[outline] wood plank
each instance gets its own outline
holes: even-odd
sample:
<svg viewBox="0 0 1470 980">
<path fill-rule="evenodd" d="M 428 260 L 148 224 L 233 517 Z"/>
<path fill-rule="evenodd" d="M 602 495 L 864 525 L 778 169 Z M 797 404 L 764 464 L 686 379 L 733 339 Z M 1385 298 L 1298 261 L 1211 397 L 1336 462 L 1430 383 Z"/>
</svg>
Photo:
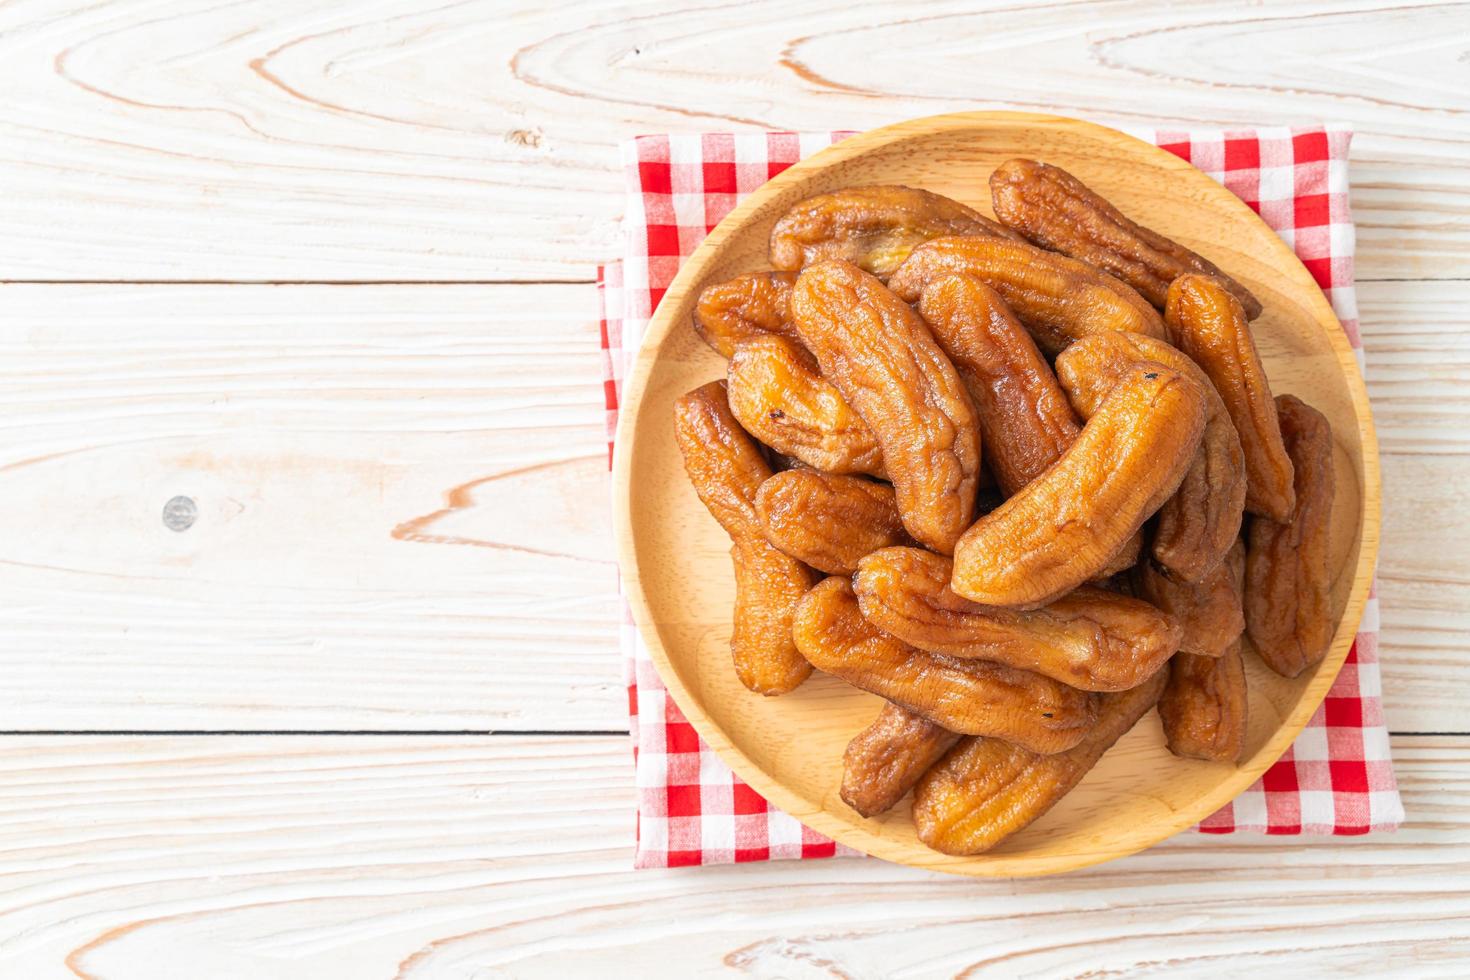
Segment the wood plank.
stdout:
<svg viewBox="0 0 1470 980">
<path fill-rule="evenodd" d="M 1372 281 L 1358 285 L 1360 323 L 1366 362 L 1366 376 L 1382 453 L 1389 455 L 1470 456 L 1470 342 L 1470 310 L 1466 303 L 1467 286 L 1464 282 Z"/>
<path fill-rule="evenodd" d="M 615 730 L 627 724 L 616 647 L 617 609 L 606 501 L 604 422 L 591 292 L 586 286 L 12 286 L 0 287 L 0 526 L 0 663 L 8 682 L 6 729 Z M 1467 375 L 1469 326 L 1455 283 L 1370 283 L 1361 292 L 1370 385 L 1384 450 L 1385 542 L 1382 558 L 1383 655 L 1389 724 L 1399 732 L 1464 729 L 1470 529 L 1464 522 L 1470 460 L 1453 393 Z M 176 494 L 198 501 L 199 522 L 182 534 L 164 528 L 161 508 Z"/>
<path fill-rule="evenodd" d="M 1380 554 L 1381 658 L 1383 665 L 1386 720 L 1392 731 L 1459 731 L 1467 727 L 1463 706 L 1470 675 L 1466 668 L 1467 639 L 1470 635 L 1470 608 L 1465 599 L 1470 581 L 1470 531 L 1465 518 L 1470 502 L 1470 460 L 1463 456 L 1429 455 L 1401 455 L 1384 457 L 1384 545 Z"/>
<path fill-rule="evenodd" d="M 1352 177 L 1362 277 L 1462 278 L 1470 249 L 1470 165 L 1464 121 L 1470 97 L 1460 45 L 1468 24 L 1463 6 L 1446 0 L 1393 8 L 1361 0 L 1318 0 L 1305 7 L 1264 7 L 1212 0 L 1181 8 L 1136 0 L 1030 5 L 941 2 L 917 15 L 907 7 L 816 0 L 761 6 L 671 6 L 634 15 L 609 4 L 553 5 L 485 0 L 446 5 L 268 0 L 204 8 L 178 0 L 94 4 L 79 0 L 24 0 L 0 7 L 0 188 L 0 279 L 534 280 L 590 278 L 592 264 L 614 253 L 622 183 L 614 143 L 635 133 L 679 130 L 868 128 L 908 117 L 989 105 L 1136 123 L 1173 122 L 1204 126 L 1347 120 L 1357 128 Z"/>
<path fill-rule="evenodd" d="M 588 287 L 388 287 L 0 286 L 0 613 L 0 667 L 7 679 L 5 729 L 620 729 L 625 727 L 606 486 L 606 443 L 592 290 Z M 198 502 L 198 522 L 182 533 L 164 526 L 162 508 L 178 494 Z"/>
<path fill-rule="evenodd" d="M 1470 390 L 1470 315 L 1465 308 L 1463 283 L 1368 282 L 1359 287 L 1359 305 L 1367 367 L 1366 374 L 1381 446 L 1384 493 L 1383 545 L 1380 557 L 1381 643 L 1386 718 L 1392 731 L 1457 731 L 1466 727 L 1459 710 L 1461 684 L 1470 682 L 1465 670 L 1470 614 L 1463 597 L 1470 582 L 1470 526 L 1463 520 L 1470 502 L 1470 446 L 1465 390 Z"/>
<path fill-rule="evenodd" d="M 861 859 L 631 872 L 633 794 L 629 747 L 623 738 L 163 738 L 0 740 L 0 841 L 6 872 L 0 898 L 0 973 L 20 977 L 154 978 L 162 975 L 243 978 L 534 976 L 602 975 L 615 962 L 620 974 L 702 976 L 732 969 L 763 977 L 1027 974 L 1107 976 L 1138 973 L 1237 976 L 1244 965 L 1278 976 L 1412 972 L 1417 976 L 1462 975 L 1470 948 L 1470 881 L 1464 857 L 1470 834 L 1470 739 L 1399 738 L 1394 747 L 1411 822 L 1400 832 L 1347 840 L 1183 834 L 1143 854 L 1081 873 L 1039 880 L 972 882 Z"/>
</svg>

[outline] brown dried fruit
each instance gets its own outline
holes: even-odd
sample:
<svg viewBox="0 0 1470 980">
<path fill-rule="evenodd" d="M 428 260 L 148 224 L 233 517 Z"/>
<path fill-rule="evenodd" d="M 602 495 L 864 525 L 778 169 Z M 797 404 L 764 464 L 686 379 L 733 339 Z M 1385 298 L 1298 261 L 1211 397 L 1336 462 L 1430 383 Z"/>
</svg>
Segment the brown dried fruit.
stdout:
<svg viewBox="0 0 1470 980">
<path fill-rule="evenodd" d="M 1261 314 L 1261 303 L 1244 287 L 1202 257 L 1178 243 L 1131 221 L 1103 198 L 1062 168 L 1027 159 L 1013 159 L 996 168 L 989 180 L 996 217 L 1037 245 L 1095 265 L 1127 283 L 1157 307 L 1163 308 L 1170 283 L 1181 274 L 1196 273 L 1214 277 L 1237 298 L 1252 320 Z"/>
<path fill-rule="evenodd" d="M 753 536 L 763 538 L 754 508 L 754 501 L 760 485 L 773 474 L 759 447 L 738 424 L 729 408 L 725 381 L 713 381 L 693 390 L 676 400 L 674 418 L 676 439 L 684 459 L 686 470 L 697 494 L 719 523 L 732 537 Z"/>
<path fill-rule="evenodd" d="M 919 838 L 930 847 L 950 855 L 980 854 L 1036 821 L 1081 781 L 1107 750 L 1156 704 L 1166 681 L 1167 670 L 1162 669 L 1143 684 L 1126 692 L 1101 695 L 1097 723 L 1075 747 L 1059 754 L 1040 756 L 1019 746 L 988 738 L 964 738 L 921 779 L 914 792 L 913 816 Z"/>
<path fill-rule="evenodd" d="M 767 539 L 783 552 L 831 575 L 852 575 L 860 560 L 870 552 L 907 542 L 891 486 L 856 477 L 834 475 L 814 470 L 799 470 L 776 474 L 761 485 L 754 504 Z"/>
<path fill-rule="evenodd" d="M 1145 361 L 1158 362 L 1193 379 L 1205 394 L 1206 420 L 1201 444 L 1177 492 L 1161 507 L 1151 549 L 1156 559 L 1188 581 L 1200 581 L 1219 563 L 1238 536 L 1242 520 L 1246 485 L 1244 458 L 1236 431 L 1223 402 L 1204 372 L 1188 357 L 1165 342 L 1132 334 L 1113 333 L 1093 335 L 1070 346 L 1057 360 L 1057 373 L 1080 415 L 1089 417 L 1120 373 L 1132 364 Z"/>
<path fill-rule="evenodd" d="M 875 721 L 851 740 L 844 753 L 844 771 L 840 794 L 842 799 L 863 817 L 871 817 L 892 808 L 917 782 L 961 737 L 899 706 L 887 703 Z"/>
<path fill-rule="evenodd" d="M 798 647 L 814 667 L 882 697 L 955 733 L 986 735 L 1023 745 L 1035 752 L 1059 752 L 1076 744 L 1095 723 L 1096 697 L 1040 675 L 985 661 L 962 661 L 914 649 L 864 620 L 848 578 L 831 577 L 818 584 L 798 604 L 792 630 Z"/>
<path fill-rule="evenodd" d="M 1237 542 L 1223 561 L 1199 583 L 1177 580 L 1169 571 L 1150 562 L 1143 563 L 1137 571 L 1136 582 L 1140 596 L 1176 618 L 1184 630 L 1178 649 L 1201 656 L 1219 657 L 1238 639 L 1245 626 L 1241 593 L 1236 581 L 1236 571 L 1244 561 L 1244 547 Z"/>
<path fill-rule="evenodd" d="M 809 568 L 776 549 L 765 538 L 753 505 L 759 486 L 773 475 L 758 446 L 742 430 L 729 410 L 723 381 L 715 381 L 687 393 L 675 402 L 675 436 L 696 493 L 731 538 L 736 581 L 736 599 L 731 647 L 737 675 L 749 690 L 768 695 L 784 693 L 797 687 L 813 669 L 799 653 L 790 633 L 795 604 L 817 578 Z"/>
<path fill-rule="evenodd" d="M 713 348 L 728 359 L 740 342 L 773 334 L 796 338 L 796 333 L 789 316 L 789 301 L 795 274 L 780 272 L 758 272 L 740 276 L 728 281 L 711 285 L 702 290 L 697 300 L 693 321 L 695 331 Z"/>
<path fill-rule="evenodd" d="M 916 548 L 894 547 L 874 552 L 861 560 L 853 585 L 863 616 L 875 626 L 920 649 L 966 659 L 980 658 L 1039 673 L 1085 691 L 1126 691 L 1154 674 L 1178 648 L 1181 630 L 1171 617 L 1145 602 L 1085 585 L 1044 607 L 1027 612 L 984 606 L 956 595 L 950 588 L 951 560 Z"/>
<path fill-rule="evenodd" d="M 1081 427 L 1051 369 L 1030 337 L 995 290 L 971 275 L 952 275 L 938 278 L 923 287 L 918 308 L 937 342 L 953 362 L 974 403 L 982 435 L 983 454 L 1003 494 L 1010 497 L 1051 465 L 1079 435 Z"/>
<path fill-rule="evenodd" d="M 1133 366 L 1111 389 L 1077 440 L 1050 469 L 971 527 L 956 545 L 952 588 L 962 596 L 989 605 L 1028 607 L 1043 605 L 1099 574 L 1124 544 L 1177 488 L 1196 450 L 1205 421 L 1204 392 L 1186 376 L 1153 362 Z"/>
<path fill-rule="evenodd" d="M 1169 291 L 1165 312 L 1173 343 L 1200 366 L 1218 392 L 1234 424 L 1243 451 L 1247 481 L 1244 509 L 1284 523 L 1293 509 L 1292 464 L 1282 443 L 1276 408 L 1243 308 L 1216 280 L 1195 274 L 1177 278 Z"/>
<path fill-rule="evenodd" d="M 980 464 L 980 434 L 972 404 L 954 368 L 917 314 L 874 278 L 846 261 L 826 261 L 804 269 L 793 290 L 792 313 L 805 345 L 816 357 L 826 378 L 837 387 L 878 438 L 888 476 L 894 484 L 900 513 L 909 534 L 932 549 L 948 553 L 974 517 Z"/>
<path fill-rule="evenodd" d="M 807 590 L 808 583 L 817 577 L 812 571 L 762 540 L 751 536 L 735 539 L 731 551 L 736 589 L 731 647 L 735 670 L 742 684 L 751 691 L 768 696 L 785 693 L 800 685 L 810 674 L 811 668 L 796 650 L 790 636 L 790 624 L 795 607 Z"/>
<path fill-rule="evenodd" d="M 730 407 L 739 421 L 752 436 L 777 452 L 802 461 L 815 468 L 839 474 L 862 473 L 885 478 L 882 453 L 872 431 L 836 388 L 821 376 L 811 355 L 795 341 L 771 334 L 739 343 L 731 356 L 728 375 Z"/>
<path fill-rule="evenodd" d="M 976 235 L 1020 239 L 1014 233 L 963 204 L 925 190 L 898 185 L 883 185 L 849 188 L 805 199 L 782 216 L 771 231 L 770 260 L 777 270 L 797 270 L 821 260 L 843 259 L 884 280 L 901 264 L 915 246 L 936 237 L 948 235 Z"/>
<path fill-rule="evenodd" d="M 1335 485 L 1331 428 L 1324 416 L 1294 396 L 1285 395 L 1276 399 L 1283 438 L 1295 470 L 1295 507 L 1286 525 L 1259 517 L 1250 524 L 1246 565 L 1245 616 L 1249 637 L 1265 663 L 1282 676 L 1294 677 L 1323 659 L 1330 645 L 1335 626 L 1331 613 L 1329 538 Z"/>
<path fill-rule="evenodd" d="M 1096 582 L 1104 581 L 1129 570 L 1136 566 L 1142 553 L 1144 541 L 1143 531 L 1139 530 L 1132 535 L 1089 581 Z"/>
<path fill-rule="evenodd" d="M 1090 334 L 1107 331 L 1134 332 L 1165 339 L 1165 327 L 1157 311 L 1126 284 L 1083 262 L 1021 242 L 995 238 L 949 237 L 936 239 L 917 247 L 892 277 L 889 286 L 904 301 L 917 302 L 927 284 L 946 275 L 970 273 L 995 289 L 1045 353 L 1054 357 L 1070 343 Z"/>
<path fill-rule="evenodd" d="M 1159 713 L 1170 752 L 1180 757 L 1222 762 L 1238 762 L 1245 748 L 1248 714 L 1248 695 L 1240 642 L 1237 638 L 1219 657 L 1201 656 L 1180 652 L 1170 662 L 1169 681 L 1158 703 Z"/>
</svg>

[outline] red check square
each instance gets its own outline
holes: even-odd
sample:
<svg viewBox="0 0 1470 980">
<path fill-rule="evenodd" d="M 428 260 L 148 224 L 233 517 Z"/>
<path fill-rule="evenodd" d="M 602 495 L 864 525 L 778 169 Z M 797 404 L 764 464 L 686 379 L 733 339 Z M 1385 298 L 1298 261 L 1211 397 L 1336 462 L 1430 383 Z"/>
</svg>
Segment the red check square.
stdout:
<svg viewBox="0 0 1470 980">
<path fill-rule="evenodd" d="M 1294 216 L 1296 228 L 1303 228 L 1330 224 L 1330 197 L 1326 194 L 1301 195 L 1296 199 Z"/>
<path fill-rule="evenodd" d="M 1225 143 L 1225 152 L 1224 157 L 1226 171 L 1233 171 L 1255 169 L 1260 166 L 1260 146 L 1259 141 L 1253 138 L 1226 138 Z"/>
<path fill-rule="evenodd" d="M 701 790 L 698 784 L 668 786 L 667 793 L 666 815 L 671 818 L 698 816 L 702 814 L 701 801 Z"/>
</svg>

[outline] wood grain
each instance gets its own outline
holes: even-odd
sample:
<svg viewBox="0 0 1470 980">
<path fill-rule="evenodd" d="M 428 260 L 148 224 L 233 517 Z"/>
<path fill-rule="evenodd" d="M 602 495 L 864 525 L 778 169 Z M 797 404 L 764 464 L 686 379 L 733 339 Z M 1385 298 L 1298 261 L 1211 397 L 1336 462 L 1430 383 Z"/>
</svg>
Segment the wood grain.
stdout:
<svg viewBox="0 0 1470 980">
<path fill-rule="evenodd" d="M 1470 321 L 1463 282 L 1372 282 L 1359 284 L 1359 305 L 1367 368 L 1366 375 L 1382 452 L 1384 487 L 1383 547 L 1380 558 L 1384 700 L 1387 722 L 1394 731 L 1456 731 L 1465 727 L 1456 710 L 1460 686 L 1470 682 L 1465 665 L 1465 637 L 1470 635 L 1470 607 L 1464 599 L 1470 583 L 1470 524 L 1464 519 L 1470 505 L 1470 458 L 1465 391 L 1470 389 Z"/>
<path fill-rule="evenodd" d="M 742 200 L 681 266 L 650 321 L 622 394 L 613 475 L 613 511 L 620 572 L 628 603 L 653 662 L 683 714 L 724 762 L 761 795 L 819 832 L 870 855 L 919 867 L 990 878 L 1056 874 L 1129 855 L 1205 818 L 1244 790 L 1284 753 L 1322 701 L 1353 643 L 1376 566 L 1379 541 L 1380 485 L 1377 448 L 1364 384 L 1343 330 L 1316 283 L 1283 241 L 1239 198 L 1167 152 L 1115 130 L 1062 117 L 1015 113 L 975 112 L 921 118 L 851 137 L 796 164 Z M 921 843 L 904 808 L 864 820 L 839 798 L 841 748 L 872 719 L 879 699 L 822 676 L 777 699 L 752 698 L 729 667 L 729 612 L 733 598 L 725 534 L 691 490 L 670 421 L 675 399 L 721 372 L 724 360 L 694 336 L 688 325 L 699 293 L 706 286 L 767 265 L 772 225 L 801 200 L 847 186 L 912 183 L 988 211 L 974 178 L 1019 155 L 1053 161 L 1151 229 L 1212 256 L 1263 303 L 1266 311 L 1251 327 L 1274 392 L 1298 394 L 1324 415 L 1332 431 L 1336 489 L 1329 529 L 1330 616 L 1336 630 L 1324 658 L 1292 681 L 1258 668 L 1250 676 L 1250 729 L 1241 763 L 1235 767 L 1179 765 L 1152 724 L 1137 726 L 1047 815 L 980 856 L 943 855 Z"/>
<path fill-rule="evenodd" d="M 225 6 L 136 0 L 100 5 L 77 0 L 31 0 L 0 6 L 0 188 L 0 279 L 590 280 L 592 265 L 614 253 L 622 183 L 613 143 L 640 132 L 741 127 L 862 130 L 916 116 L 989 105 L 1143 124 L 1238 125 L 1344 120 L 1354 124 L 1353 191 L 1361 277 L 1463 278 L 1470 253 L 1470 83 L 1464 59 L 1470 20 L 1463 3 L 1429 2 L 1397 6 L 1346 0 L 1266 7 L 1213 0 L 1182 7 L 1139 0 L 1037 4 L 945 2 L 911 7 L 808 0 L 794 3 L 644 7 L 635 16 L 616 6 L 481 0 L 453 4 L 256 1 Z"/>
<path fill-rule="evenodd" d="M 1470 681 L 1466 657 L 1466 637 L 1470 635 L 1470 604 L 1466 600 L 1470 568 L 1470 529 L 1465 518 L 1470 509 L 1470 459 L 1441 455 L 1403 456 L 1385 458 L 1385 506 L 1383 534 L 1393 545 L 1384 549 L 1380 559 L 1381 657 L 1383 663 L 1385 712 L 1390 729 L 1396 731 L 1458 731 L 1465 727 L 1462 690 Z"/>
<path fill-rule="evenodd" d="M 606 503 L 606 450 L 593 298 L 588 287 L 70 287 L 0 286 L 0 631 L 0 667 L 7 679 L 4 729 L 620 729 L 626 726 L 616 642 L 618 618 Z M 201 517 L 182 534 L 164 527 L 161 508 L 175 494 L 196 500 Z"/>
<path fill-rule="evenodd" d="M 1182 834 L 1143 854 L 1075 875 L 1041 881 L 975 882 L 859 859 L 632 872 L 632 757 L 625 738 L 206 738 L 9 739 L 0 744 L 5 884 L 0 902 L 0 970 L 6 977 L 151 980 L 162 975 L 315 980 L 324 977 L 434 978 L 605 975 L 752 975 L 757 977 L 1238 975 L 1243 964 L 1272 975 L 1456 975 L 1470 951 L 1470 880 L 1463 856 L 1470 841 L 1470 739 L 1398 738 L 1393 749 L 1412 823 L 1397 834 L 1345 840 Z"/>
<path fill-rule="evenodd" d="M 1470 455 L 1470 403 L 1464 396 L 1470 379 L 1470 306 L 1465 302 L 1470 286 L 1463 282 L 1389 281 L 1360 283 L 1358 290 L 1359 310 L 1366 362 L 1366 376 L 1382 453 L 1439 457 L 1439 463 Z"/>
</svg>

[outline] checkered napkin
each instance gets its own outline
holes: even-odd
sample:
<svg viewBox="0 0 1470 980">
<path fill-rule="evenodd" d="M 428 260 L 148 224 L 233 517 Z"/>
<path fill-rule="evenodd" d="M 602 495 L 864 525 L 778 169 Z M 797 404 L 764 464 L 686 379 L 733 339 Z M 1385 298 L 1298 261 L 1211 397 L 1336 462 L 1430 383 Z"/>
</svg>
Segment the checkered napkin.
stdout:
<svg viewBox="0 0 1470 980">
<path fill-rule="evenodd" d="M 848 133 L 758 133 L 643 136 L 622 146 L 627 184 L 624 258 L 598 270 L 610 459 L 622 380 L 650 317 L 683 260 L 739 199 L 798 160 L 843 137 Z M 659 867 L 852 854 L 770 805 L 732 773 L 702 741 L 668 696 L 625 606 L 622 631 L 639 803 L 636 866 Z M 1352 834 L 1395 828 L 1403 818 L 1381 708 L 1377 640 L 1379 617 L 1375 582 L 1352 651 L 1323 704 L 1288 752 L 1247 791 L 1198 826 L 1203 833 Z M 1332 127 L 1219 131 L 1132 130 L 1133 134 L 1185 159 L 1239 195 L 1291 246 L 1327 295 L 1362 363 L 1353 277 L 1354 232 L 1348 205 L 1348 128 Z"/>
</svg>

